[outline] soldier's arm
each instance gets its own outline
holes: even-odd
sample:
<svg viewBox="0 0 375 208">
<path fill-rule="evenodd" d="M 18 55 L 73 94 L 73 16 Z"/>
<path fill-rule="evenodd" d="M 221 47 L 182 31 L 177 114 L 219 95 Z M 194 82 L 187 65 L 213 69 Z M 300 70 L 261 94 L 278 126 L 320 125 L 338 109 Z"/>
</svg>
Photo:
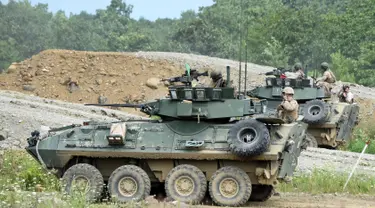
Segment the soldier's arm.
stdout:
<svg viewBox="0 0 375 208">
<path fill-rule="evenodd" d="M 326 71 L 324 72 L 322 77 L 317 78 L 317 81 L 326 80 L 330 75 L 328 71 Z"/>
<path fill-rule="evenodd" d="M 298 106 L 297 102 L 293 101 L 292 102 L 284 101 L 282 105 L 286 111 L 292 111 L 296 110 L 297 106 Z"/>
</svg>

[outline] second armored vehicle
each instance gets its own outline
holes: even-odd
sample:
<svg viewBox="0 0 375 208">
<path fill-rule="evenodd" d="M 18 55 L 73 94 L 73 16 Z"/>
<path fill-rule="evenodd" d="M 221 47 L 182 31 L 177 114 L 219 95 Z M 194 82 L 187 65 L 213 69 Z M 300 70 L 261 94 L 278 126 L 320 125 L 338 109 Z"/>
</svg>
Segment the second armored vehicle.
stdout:
<svg viewBox="0 0 375 208">
<path fill-rule="evenodd" d="M 122 202 L 142 200 L 150 194 L 151 187 L 160 185 L 164 187 L 167 196 L 173 200 L 189 203 L 200 203 L 207 192 L 216 204 L 224 206 L 241 206 L 249 200 L 264 201 L 272 196 L 274 187 L 280 182 L 290 180 L 298 163 L 298 158 L 305 145 L 305 132 L 307 125 L 301 121 L 285 125 L 281 119 L 260 116 L 266 108 L 266 101 L 257 102 L 250 99 L 237 99 L 234 94 L 234 88 L 229 87 L 223 88 L 191 87 L 191 78 L 188 71 L 185 77 L 177 80 L 188 83 L 184 86 L 169 87 L 169 97 L 140 105 L 118 104 L 98 105 L 102 106 L 137 107 L 148 115 L 157 115 L 160 120 L 131 120 L 108 123 L 83 123 L 50 130 L 47 135 L 43 136 L 35 130 L 29 140 L 29 145 L 26 149 L 34 158 L 49 169 L 57 169 L 56 175 L 65 181 L 64 190 L 70 194 L 78 180 L 87 183 L 87 199 L 91 201 L 98 200 L 103 192 L 103 185 L 106 185 L 111 196 Z M 244 119 L 229 121 L 234 117 L 239 117 Z M 257 118 L 244 118 L 258 114 Z"/>
<path fill-rule="evenodd" d="M 265 74 L 275 76 L 265 78 L 266 85 L 254 89 L 247 92 L 247 95 L 252 98 L 265 99 L 268 101 L 268 111 L 274 112 L 276 115 L 276 107 L 282 102 L 282 89 L 288 86 L 294 88 L 294 99 L 300 104 L 299 114 L 304 116 L 303 121 L 309 125 L 308 128 L 307 135 L 310 141 L 308 146 L 315 147 L 322 146 L 320 147 L 336 148 L 341 144 L 343 144 L 349 140 L 353 129 L 358 122 L 359 108 L 358 104 L 351 104 L 340 102 L 333 102 L 330 95 L 326 95 L 324 89 L 316 86 L 313 80 L 304 78 L 305 79 L 288 78 L 284 76 L 281 69 L 276 69 L 274 70 Z"/>
</svg>

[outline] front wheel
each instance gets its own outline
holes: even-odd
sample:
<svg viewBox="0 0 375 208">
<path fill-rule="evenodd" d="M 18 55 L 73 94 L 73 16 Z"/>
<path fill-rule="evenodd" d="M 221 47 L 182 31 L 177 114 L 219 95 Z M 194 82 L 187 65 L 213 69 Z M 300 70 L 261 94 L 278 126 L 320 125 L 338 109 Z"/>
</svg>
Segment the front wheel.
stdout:
<svg viewBox="0 0 375 208">
<path fill-rule="evenodd" d="M 81 194 L 86 195 L 86 200 L 90 202 L 97 201 L 101 196 L 103 190 L 104 182 L 103 177 L 98 169 L 89 164 L 83 163 L 81 164 L 77 164 L 70 167 L 64 174 L 62 178 L 64 184 L 63 191 L 69 194 Z"/>
</svg>

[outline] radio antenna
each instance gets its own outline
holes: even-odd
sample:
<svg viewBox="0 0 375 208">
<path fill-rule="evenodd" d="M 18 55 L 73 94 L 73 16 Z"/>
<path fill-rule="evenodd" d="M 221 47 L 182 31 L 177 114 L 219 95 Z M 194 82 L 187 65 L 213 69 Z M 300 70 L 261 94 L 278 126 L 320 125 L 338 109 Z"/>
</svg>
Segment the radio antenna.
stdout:
<svg viewBox="0 0 375 208">
<path fill-rule="evenodd" d="M 244 93 L 246 96 L 247 82 L 247 62 L 248 62 L 247 58 L 247 54 L 248 38 L 248 31 L 249 33 L 248 29 L 249 31 L 248 26 L 248 19 L 249 19 L 247 16 L 246 27 L 246 31 L 245 46 L 245 73 L 244 88 Z"/>
<path fill-rule="evenodd" d="M 242 20 L 243 6 L 242 8 L 243 2 L 243 0 L 241 0 L 240 5 L 240 13 L 239 30 L 239 81 L 238 92 L 241 93 L 241 74 L 242 70 L 241 69 L 241 57 L 242 59 L 241 54 L 242 56 L 241 50 L 242 46 L 241 48 L 242 40 L 242 32 L 241 28 L 242 24 L 241 25 Z"/>
</svg>

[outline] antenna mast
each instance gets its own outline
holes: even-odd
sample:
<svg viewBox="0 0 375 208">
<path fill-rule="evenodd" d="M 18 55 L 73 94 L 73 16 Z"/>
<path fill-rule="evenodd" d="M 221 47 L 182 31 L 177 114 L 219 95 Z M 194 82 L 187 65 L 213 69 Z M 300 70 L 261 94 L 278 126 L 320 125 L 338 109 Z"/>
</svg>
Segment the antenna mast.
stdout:
<svg viewBox="0 0 375 208">
<path fill-rule="evenodd" d="M 249 31 L 248 27 L 248 23 L 249 17 L 247 17 L 246 26 L 246 31 L 245 46 L 245 73 L 244 88 L 244 93 L 246 96 L 247 82 L 247 62 L 248 62 L 247 58 L 247 54 L 248 38 L 248 31 L 249 33 L 248 29 Z"/>
<path fill-rule="evenodd" d="M 241 54 L 242 56 L 241 52 L 242 36 L 242 32 L 241 28 L 242 24 L 241 25 L 242 17 L 243 9 L 242 4 L 243 6 L 243 0 L 241 0 L 240 5 L 240 13 L 239 30 L 239 40 L 240 38 L 239 43 L 239 82 L 238 91 L 240 95 L 241 91 L 241 57 L 242 59 Z"/>
</svg>

